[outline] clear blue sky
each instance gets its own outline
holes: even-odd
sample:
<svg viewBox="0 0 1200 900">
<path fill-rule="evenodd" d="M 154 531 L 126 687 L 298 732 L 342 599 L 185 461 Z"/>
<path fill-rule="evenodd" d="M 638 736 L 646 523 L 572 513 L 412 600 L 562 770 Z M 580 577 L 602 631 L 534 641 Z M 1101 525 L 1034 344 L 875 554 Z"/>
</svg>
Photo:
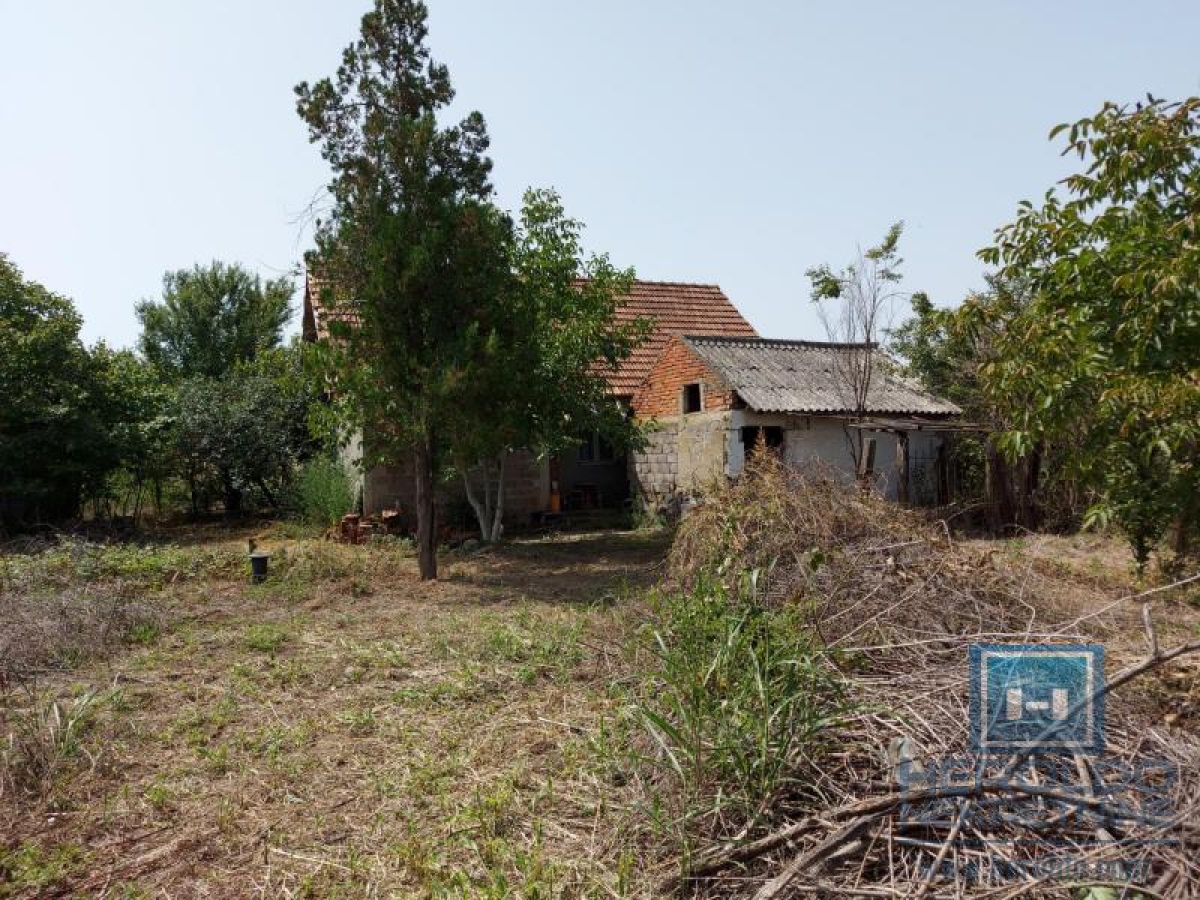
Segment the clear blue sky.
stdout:
<svg viewBox="0 0 1200 900">
<path fill-rule="evenodd" d="M 976 252 L 1023 198 L 1036 198 L 1068 169 L 1045 135 L 1053 124 L 1090 113 L 1105 100 L 1200 94 L 1200 3 L 1191 2 L 839 2 L 628 0 L 589 3 L 554 0 L 431 0 L 431 47 L 455 79 L 458 112 L 478 107 L 490 123 L 499 201 L 514 209 L 526 185 L 557 187 L 571 213 L 588 224 L 587 242 L 648 279 L 717 282 L 763 334 L 779 337 L 821 337 L 803 272 L 823 260 L 839 265 L 896 219 L 905 219 L 906 284 L 950 305 L 982 282 Z M 323 165 L 294 112 L 292 86 L 333 72 L 368 0 L 0 0 L 0 84 L 4 103 L 0 147 L 0 247 L 32 278 L 75 299 L 85 319 L 84 337 L 129 346 L 138 334 L 132 304 L 158 295 L 163 271 L 219 257 L 272 275 L 298 266 L 309 238 L 297 218 L 326 179 Z"/>
</svg>

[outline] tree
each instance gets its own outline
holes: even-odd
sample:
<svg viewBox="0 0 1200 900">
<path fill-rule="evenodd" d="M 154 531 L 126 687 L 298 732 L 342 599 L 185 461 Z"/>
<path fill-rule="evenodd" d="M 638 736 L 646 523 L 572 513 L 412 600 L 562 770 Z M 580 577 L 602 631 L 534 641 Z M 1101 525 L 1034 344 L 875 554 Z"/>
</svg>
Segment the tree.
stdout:
<svg viewBox="0 0 1200 900">
<path fill-rule="evenodd" d="M 1036 494 L 1045 495 L 1045 486 L 1037 485 L 1045 448 L 1036 448 L 1011 464 L 999 452 L 991 433 L 1004 431 L 1010 424 L 1005 410 L 998 408 L 983 390 L 980 373 L 983 367 L 996 358 L 998 339 L 1011 319 L 1022 309 L 1029 295 L 1025 285 L 988 275 L 986 289 L 972 292 L 958 309 L 937 309 L 923 292 L 911 297 L 913 315 L 890 334 L 890 349 L 904 360 L 906 371 L 934 393 L 960 405 L 967 422 L 983 425 L 987 432 L 964 432 L 954 435 L 954 454 L 959 491 L 987 497 L 986 513 L 994 534 L 1014 525 L 1029 529 L 1038 526 L 1042 510 L 1034 501 Z"/>
<path fill-rule="evenodd" d="M 162 301 L 138 302 L 136 312 L 143 329 L 138 346 L 147 360 L 172 379 L 221 377 L 239 363 L 253 360 L 262 351 L 280 345 L 283 329 L 289 319 L 293 283 L 286 277 L 264 281 L 239 265 L 217 262 L 164 274 Z"/>
<path fill-rule="evenodd" d="M 60 520 L 78 514 L 86 487 L 101 483 L 120 458 L 104 416 L 96 364 L 79 338 L 81 320 L 72 302 L 29 280 L 4 255 L 0 254 L 0 388 L 4 401 L 0 406 L 0 524 L 15 525 L 32 522 Z"/>
<path fill-rule="evenodd" d="M 509 264 L 512 224 L 490 205 L 488 139 L 483 116 L 474 111 L 456 125 L 443 125 L 437 115 L 454 97 L 447 68 L 433 61 L 427 47 L 426 6 L 416 0 L 379 0 L 362 19 L 360 37 L 345 50 L 336 76 L 296 87 L 298 112 L 332 170 L 329 217 L 317 223 L 316 248 L 308 257 L 309 270 L 321 273 L 327 306 L 353 306 L 356 323 L 339 328 L 331 346 L 338 403 L 371 428 L 364 450 L 367 462 L 397 463 L 411 454 L 415 467 L 418 560 L 422 578 L 436 578 L 434 480 L 456 389 L 490 335 L 493 315 L 511 277 Z"/>
<path fill-rule="evenodd" d="M 614 446 L 628 446 L 638 440 L 638 430 L 628 413 L 609 396 L 606 374 L 614 371 L 648 332 L 649 322 L 616 323 L 615 310 L 633 282 L 633 270 L 617 270 L 605 256 L 584 256 L 581 240 L 582 224 L 566 215 L 559 196 L 551 190 L 526 192 L 516 239 L 511 243 L 513 276 L 502 298 L 502 306 L 470 377 L 462 379 L 447 437 L 484 541 L 499 540 L 503 528 L 505 459 L 511 451 L 522 448 L 547 455 L 578 444 L 581 435 L 598 431 Z"/>
<path fill-rule="evenodd" d="M 1065 192 L 1050 190 L 1039 207 L 1023 201 L 1015 220 L 997 231 L 995 243 L 979 253 L 984 261 L 999 267 L 1000 276 L 1029 284 L 1030 300 L 1007 321 L 998 338 L 995 357 L 980 370 L 986 396 L 1009 416 L 1011 425 L 1003 436 L 1003 447 L 1012 459 L 1048 440 L 1060 442 L 1069 451 L 1064 463 L 1079 482 L 1094 491 L 1096 499 L 1085 521 L 1095 524 L 1111 521 L 1124 530 L 1140 567 L 1173 520 L 1183 531 L 1196 520 L 1200 469 L 1200 123 L 1200 97 L 1172 103 L 1152 98 L 1132 107 L 1106 103 L 1096 115 L 1054 128 L 1050 138 L 1066 135 L 1064 154 L 1076 154 L 1087 168 L 1063 181 Z M 986 323 L 991 312 L 977 311 Z"/>
<path fill-rule="evenodd" d="M 827 263 L 810 269 L 806 273 L 812 284 L 812 297 L 829 340 L 843 346 L 835 356 L 836 376 L 845 396 L 846 407 L 859 422 L 866 416 L 868 400 L 878 361 L 878 343 L 881 330 L 887 327 L 895 302 L 905 296 L 898 286 L 902 278 L 900 267 L 903 261 L 898 255 L 898 243 L 903 230 L 903 222 L 897 222 L 890 227 L 880 245 L 858 252 L 857 259 L 839 272 L 834 272 Z M 856 429 L 854 438 L 847 438 L 855 465 L 861 467 L 864 435 L 861 429 Z"/>
<path fill-rule="evenodd" d="M 95 412 L 106 425 L 106 433 L 115 453 L 116 466 L 107 481 L 91 485 L 92 498 L 97 515 L 130 515 L 136 523 L 140 515 L 149 490 L 158 509 L 163 507 L 162 489 L 164 482 L 174 474 L 172 401 L 174 396 L 171 386 L 163 381 L 157 369 L 128 350 L 114 350 L 100 342 L 91 351 L 97 387 L 93 402 Z"/>
<path fill-rule="evenodd" d="M 299 462 L 313 453 L 316 445 L 307 428 L 308 407 L 314 400 L 310 381 L 299 376 L 299 348 L 273 350 L 261 355 L 252 363 L 240 363 L 222 378 L 192 378 L 179 383 L 174 409 L 176 449 L 192 494 L 193 513 L 202 508 L 213 485 L 220 494 L 227 515 L 240 513 L 246 493 L 255 492 L 272 507 L 278 509 Z"/>
</svg>

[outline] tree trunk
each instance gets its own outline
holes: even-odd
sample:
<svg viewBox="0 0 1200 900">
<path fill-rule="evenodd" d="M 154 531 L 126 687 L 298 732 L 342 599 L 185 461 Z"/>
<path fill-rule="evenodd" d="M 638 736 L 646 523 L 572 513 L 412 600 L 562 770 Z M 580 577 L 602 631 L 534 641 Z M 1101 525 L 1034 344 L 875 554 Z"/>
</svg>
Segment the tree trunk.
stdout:
<svg viewBox="0 0 1200 900">
<path fill-rule="evenodd" d="M 504 486 L 505 460 L 506 454 L 503 450 L 498 456 L 497 465 L 497 479 L 494 514 L 491 530 L 491 541 L 499 541 L 502 535 L 503 525 L 502 519 L 504 504 Z"/>
<path fill-rule="evenodd" d="M 1194 489 L 1189 492 L 1182 509 L 1173 522 L 1169 530 L 1170 545 L 1178 557 L 1188 553 L 1190 542 L 1190 532 L 1197 519 L 1197 513 L 1200 508 L 1200 491 Z"/>
<path fill-rule="evenodd" d="M 470 466 L 460 459 L 456 464 L 461 473 L 467 498 L 476 516 L 480 531 L 480 538 L 484 543 L 489 542 L 491 538 L 490 531 L 491 522 L 490 505 L 490 494 L 487 489 L 487 473 L 485 465 L 481 465 L 484 481 L 484 501 L 480 500 L 471 482 L 469 474 Z"/>
<path fill-rule="evenodd" d="M 256 483 L 273 510 L 278 510 L 280 505 L 277 499 L 266 483 L 264 479 L 258 479 Z"/>
<path fill-rule="evenodd" d="M 1010 467 L 990 437 L 985 444 L 986 468 L 987 511 L 990 531 L 995 535 L 1001 534 L 1004 529 L 1014 524 L 1016 517 L 1011 484 Z"/>
<path fill-rule="evenodd" d="M 243 495 L 241 490 L 234 485 L 230 476 L 223 474 L 222 477 L 224 508 L 226 518 L 232 518 L 240 515 L 242 508 L 242 503 Z"/>
<path fill-rule="evenodd" d="M 416 538 L 419 570 L 421 580 L 431 580 L 437 578 L 436 541 L 433 459 L 431 435 L 427 431 L 417 439 L 414 446 L 415 468 L 415 494 L 417 525 Z"/>
<path fill-rule="evenodd" d="M 503 528 L 504 482 L 505 453 L 499 453 L 496 460 L 497 478 L 494 495 L 492 490 L 490 465 L 488 460 L 481 461 L 478 466 L 483 478 L 484 497 L 481 501 L 468 475 L 470 467 L 460 460 L 457 465 L 462 475 L 467 498 L 476 516 L 480 531 L 481 540 L 487 544 L 500 540 Z"/>
<path fill-rule="evenodd" d="M 1020 518 L 1019 522 L 1024 528 L 1035 530 L 1039 527 L 1041 515 L 1036 500 L 1036 494 L 1040 478 L 1041 458 L 1040 448 L 1035 448 L 1025 457 L 1021 461 L 1021 477 L 1019 502 Z"/>
</svg>

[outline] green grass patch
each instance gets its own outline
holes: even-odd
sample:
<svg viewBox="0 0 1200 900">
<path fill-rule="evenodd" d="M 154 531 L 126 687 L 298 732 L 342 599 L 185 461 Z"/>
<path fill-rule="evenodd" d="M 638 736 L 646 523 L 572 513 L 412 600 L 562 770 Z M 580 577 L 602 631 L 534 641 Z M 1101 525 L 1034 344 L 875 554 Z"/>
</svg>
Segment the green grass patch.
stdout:
<svg viewBox="0 0 1200 900">
<path fill-rule="evenodd" d="M 280 626 L 270 623 L 259 623 L 248 627 L 243 636 L 243 644 L 247 649 L 263 653 L 276 654 L 291 638 L 289 632 Z"/>
<path fill-rule="evenodd" d="M 37 895 L 60 886 L 73 876 L 82 871 L 87 859 L 86 853 L 78 845 L 66 844 L 51 848 L 44 848 L 32 843 L 24 843 L 10 851 L 0 847 L 0 897 L 13 897 L 21 895 Z"/>
<path fill-rule="evenodd" d="M 819 759 L 828 733 L 850 709 L 840 676 L 794 606 L 769 604 L 759 571 L 745 573 L 732 591 L 715 579 L 699 577 L 691 591 L 656 596 L 657 624 L 645 630 L 653 666 L 639 693 L 638 707 L 657 751 L 651 756 L 664 775 L 661 820 L 686 843 L 696 833 L 710 833 L 716 819 L 746 822 L 763 815 L 770 800 L 786 788 L 800 788 L 810 760 Z"/>
</svg>

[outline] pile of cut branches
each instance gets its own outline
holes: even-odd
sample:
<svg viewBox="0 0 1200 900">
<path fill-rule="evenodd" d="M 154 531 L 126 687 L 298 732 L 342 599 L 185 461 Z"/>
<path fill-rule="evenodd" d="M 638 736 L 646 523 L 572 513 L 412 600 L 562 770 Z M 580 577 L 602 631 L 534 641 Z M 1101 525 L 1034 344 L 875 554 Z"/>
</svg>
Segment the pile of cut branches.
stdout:
<svg viewBox="0 0 1200 900">
<path fill-rule="evenodd" d="M 819 755 L 797 749 L 789 765 L 794 774 L 760 802 L 765 814 L 710 835 L 693 835 L 683 862 L 660 886 L 708 895 L 799 896 L 1073 896 L 1099 897 L 1196 897 L 1200 882 L 1200 744 L 1195 731 L 1167 725 L 1155 697 L 1166 673 L 1200 648 L 1186 633 L 1170 647 L 1159 646 L 1154 611 L 1166 627 L 1180 617 L 1200 575 L 1124 597 L 1092 589 L 1086 609 L 1063 610 L 1049 577 L 1020 557 L 997 553 L 994 546 L 955 541 L 944 524 L 887 503 L 825 473 L 790 470 L 766 455 L 748 475 L 695 509 L 682 524 L 670 557 L 666 591 L 691 592 L 716 578 L 732 591 L 748 572 L 760 572 L 767 585 L 758 602 L 792 611 L 846 683 L 853 705 Z M 1072 644 L 1100 642 L 1107 644 L 1107 686 L 1096 690 L 1107 705 L 1107 743 L 1104 755 L 1033 752 L 988 757 L 970 749 L 968 647 L 981 643 Z"/>
</svg>

